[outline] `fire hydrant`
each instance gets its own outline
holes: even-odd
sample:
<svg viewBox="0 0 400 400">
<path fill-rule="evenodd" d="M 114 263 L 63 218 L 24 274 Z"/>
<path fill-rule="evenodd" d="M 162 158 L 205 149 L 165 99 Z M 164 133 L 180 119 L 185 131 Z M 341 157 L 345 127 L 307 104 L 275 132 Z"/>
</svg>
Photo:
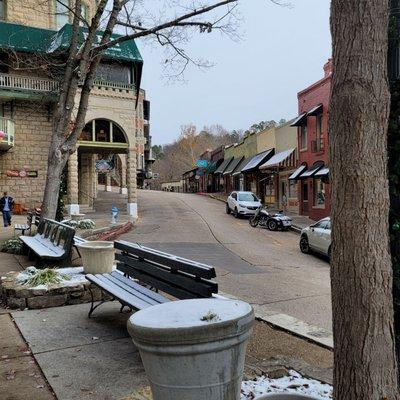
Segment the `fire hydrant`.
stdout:
<svg viewBox="0 0 400 400">
<path fill-rule="evenodd" d="M 111 209 L 111 223 L 116 223 L 118 220 L 119 214 L 119 210 L 114 204 Z"/>
</svg>

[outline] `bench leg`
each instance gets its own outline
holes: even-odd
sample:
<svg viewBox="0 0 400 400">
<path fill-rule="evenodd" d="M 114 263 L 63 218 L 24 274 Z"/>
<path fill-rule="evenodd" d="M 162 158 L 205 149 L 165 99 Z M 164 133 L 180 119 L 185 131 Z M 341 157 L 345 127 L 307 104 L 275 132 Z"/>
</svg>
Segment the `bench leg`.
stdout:
<svg viewBox="0 0 400 400">
<path fill-rule="evenodd" d="M 126 312 L 131 312 L 134 310 L 130 307 L 125 305 L 126 304 L 121 304 L 120 313 L 123 313 L 124 308 L 127 307 L 129 308 L 129 311 Z"/>
<path fill-rule="evenodd" d="M 88 314 L 88 318 L 90 318 L 95 309 L 101 305 L 105 302 L 105 300 L 101 300 L 98 304 L 95 305 L 94 297 L 93 292 L 89 286 L 89 290 L 91 297 L 91 306 Z"/>
</svg>

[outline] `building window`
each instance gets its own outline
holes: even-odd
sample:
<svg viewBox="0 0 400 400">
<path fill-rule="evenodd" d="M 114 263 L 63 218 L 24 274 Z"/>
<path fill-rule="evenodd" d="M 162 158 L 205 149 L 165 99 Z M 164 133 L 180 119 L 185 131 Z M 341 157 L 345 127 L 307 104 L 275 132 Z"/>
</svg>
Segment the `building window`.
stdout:
<svg viewBox="0 0 400 400">
<path fill-rule="evenodd" d="M 0 20 L 5 20 L 6 12 L 5 0 L 0 0 Z"/>
<path fill-rule="evenodd" d="M 297 198 L 297 181 L 293 180 L 289 180 L 289 198 Z"/>
<path fill-rule="evenodd" d="M 324 207 L 325 205 L 325 183 L 323 183 L 321 179 L 315 179 L 314 182 L 314 206 L 319 207 Z"/>
<path fill-rule="evenodd" d="M 81 7 L 81 18 L 86 21 L 88 20 L 88 6 L 86 4 L 82 4 Z M 83 21 L 81 21 L 80 25 L 85 25 Z"/>
<path fill-rule="evenodd" d="M 55 3 L 55 13 L 56 25 L 57 29 L 60 29 L 65 25 L 69 23 L 69 7 L 68 9 L 69 4 L 69 0 L 59 0 L 61 1 L 56 0 Z"/>
<path fill-rule="evenodd" d="M 317 132 L 317 138 L 321 138 L 323 135 L 323 116 L 324 115 L 320 114 L 316 116 Z"/>
<path fill-rule="evenodd" d="M 308 126 L 304 125 L 300 127 L 300 150 L 306 150 L 307 148 L 307 137 L 308 139 L 307 131 L 307 127 Z"/>
</svg>

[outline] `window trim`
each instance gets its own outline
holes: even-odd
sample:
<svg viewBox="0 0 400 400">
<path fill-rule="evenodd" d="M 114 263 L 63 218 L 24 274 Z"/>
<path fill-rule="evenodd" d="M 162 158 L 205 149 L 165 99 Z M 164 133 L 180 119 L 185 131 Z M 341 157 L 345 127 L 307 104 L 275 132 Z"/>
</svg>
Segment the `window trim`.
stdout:
<svg viewBox="0 0 400 400">
<path fill-rule="evenodd" d="M 302 152 L 307 150 L 308 148 L 308 129 L 307 125 L 302 125 L 300 128 L 300 151 Z M 303 130 L 305 130 L 305 147 L 303 147 L 302 138 L 303 134 Z"/>
</svg>

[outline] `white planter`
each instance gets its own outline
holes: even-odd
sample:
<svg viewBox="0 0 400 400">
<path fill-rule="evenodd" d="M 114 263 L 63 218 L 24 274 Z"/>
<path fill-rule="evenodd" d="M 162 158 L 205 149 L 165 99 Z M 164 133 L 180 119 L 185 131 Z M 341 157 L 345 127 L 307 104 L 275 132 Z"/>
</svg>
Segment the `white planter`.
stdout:
<svg viewBox="0 0 400 400">
<path fill-rule="evenodd" d="M 128 323 L 128 329 L 134 343 L 138 347 L 151 387 L 154 400 L 239 400 L 247 341 L 250 337 L 254 320 L 254 314 L 250 305 L 244 302 L 225 299 L 198 299 L 192 300 L 174 301 L 142 310 L 132 315 Z M 203 318 L 215 314 L 216 318 Z"/>
<path fill-rule="evenodd" d="M 114 263 L 114 255 L 115 251 L 113 242 L 103 241 L 88 241 L 77 246 L 81 254 L 85 274 L 97 274 L 108 273 L 112 272 Z"/>
<path fill-rule="evenodd" d="M 270 394 L 266 395 L 256 398 L 256 400 L 318 400 L 317 398 L 304 395 L 292 394 L 285 393 L 282 393 L 278 394 Z"/>
<path fill-rule="evenodd" d="M 70 215 L 71 219 L 71 220 L 78 221 L 82 220 L 85 216 L 85 214 L 81 213 L 75 213 Z"/>
</svg>

